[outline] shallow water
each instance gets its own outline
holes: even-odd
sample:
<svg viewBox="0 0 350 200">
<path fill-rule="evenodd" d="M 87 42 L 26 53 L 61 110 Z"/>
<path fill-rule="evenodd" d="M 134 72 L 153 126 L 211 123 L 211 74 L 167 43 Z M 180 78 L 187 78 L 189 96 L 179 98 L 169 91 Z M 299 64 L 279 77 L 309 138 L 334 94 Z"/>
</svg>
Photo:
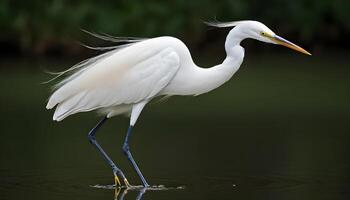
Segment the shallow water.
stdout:
<svg viewBox="0 0 350 200">
<path fill-rule="evenodd" d="M 337 59 L 313 60 L 301 60 L 295 63 L 281 64 L 290 58 L 268 62 L 262 58 L 257 58 L 255 62 L 245 63 L 235 78 L 216 91 L 199 97 L 174 97 L 165 102 L 147 106 L 136 126 L 131 141 L 131 149 L 135 158 L 148 182 L 154 187 L 148 190 L 139 188 L 128 190 L 114 188 L 112 172 L 88 141 L 86 134 L 100 118 L 91 113 L 75 115 L 60 123 L 51 122 L 52 112 L 44 109 L 49 90 L 48 86 L 38 84 L 48 77 L 39 71 L 20 68 L 16 70 L 0 69 L 1 104 L 0 177 L 0 199 L 154 199 L 338 199 L 350 199 L 350 123 L 350 78 L 350 68 Z M 130 183 L 138 186 L 140 182 L 121 150 L 122 142 L 129 122 L 124 118 L 118 117 L 108 121 L 97 134 L 98 141 L 125 173 Z"/>
</svg>

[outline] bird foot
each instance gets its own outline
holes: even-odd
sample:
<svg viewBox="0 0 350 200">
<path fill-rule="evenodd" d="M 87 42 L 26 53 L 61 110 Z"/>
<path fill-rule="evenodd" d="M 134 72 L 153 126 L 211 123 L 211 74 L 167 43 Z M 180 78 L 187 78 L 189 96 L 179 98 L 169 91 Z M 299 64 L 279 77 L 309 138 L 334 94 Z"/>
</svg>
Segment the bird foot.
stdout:
<svg viewBox="0 0 350 200">
<path fill-rule="evenodd" d="M 118 176 L 116 174 L 114 178 L 115 183 L 115 187 L 118 188 L 122 186 Z"/>
<path fill-rule="evenodd" d="M 131 188 L 132 186 L 125 177 L 124 179 L 124 183 L 127 188 Z"/>
<path fill-rule="evenodd" d="M 115 183 L 115 187 L 118 188 L 122 188 L 123 186 L 121 183 L 120 179 L 119 179 L 118 175 L 115 175 L 114 179 Z M 126 188 L 131 188 L 132 186 L 125 177 L 123 180 L 123 181 Z"/>
</svg>

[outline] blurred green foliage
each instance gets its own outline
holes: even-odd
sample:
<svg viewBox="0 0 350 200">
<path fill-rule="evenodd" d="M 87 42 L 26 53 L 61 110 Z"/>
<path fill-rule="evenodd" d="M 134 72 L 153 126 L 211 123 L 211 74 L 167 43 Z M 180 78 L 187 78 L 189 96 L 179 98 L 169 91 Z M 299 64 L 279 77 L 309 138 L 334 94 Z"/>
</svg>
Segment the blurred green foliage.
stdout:
<svg viewBox="0 0 350 200">
<path fill-rule="evenodd" d="M 212 20 L 216 18 L 223 21 L 246 19 L 252 19 L 264 22 L 273 29 L 278 29 L 278 33 L 292 34 L 301 41 L 314 45 L 327 42 L 340 44 L 340 40 L 350 32 L 350 23 L 346 22 L 350 15 L 350 0 L 266 0 L 262 1 L 254 0 L 183 0 L 161 1 L 157 0 L 147 1 L 125 0 L 107 1 L 79 0 L 75 1 L 63 0 L 49 0 L 45 1 L 37 0 L 28 1 L 2 0 L 0 4 L 0 42 L 5 42 L 18 47 L 20 52 L 43 52 L 52 45 L 70 45 L 72 41 L 83 40 L 85 36 L 79 29 L 83 29 L 123 36 L 152 37 L 162 35 L 172 35 L 180 37 L 186 40 L 196 41 L 205 40 L 206 28 L 201 22 L 205 20 Z"/>
</svg>

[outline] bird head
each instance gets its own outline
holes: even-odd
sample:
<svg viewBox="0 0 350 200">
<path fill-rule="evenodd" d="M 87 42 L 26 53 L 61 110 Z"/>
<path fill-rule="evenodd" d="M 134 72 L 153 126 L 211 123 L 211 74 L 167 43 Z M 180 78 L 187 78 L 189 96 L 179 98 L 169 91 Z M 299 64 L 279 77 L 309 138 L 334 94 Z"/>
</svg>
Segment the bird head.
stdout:
<svg viewBox="0 0 350 200">
<path fill-rule="evenodd" d="M 207 25 L 218 27 L 234 27 L 231 31 L 236 38 L 236 39 L 241 40 L 248 38 L 255 39 L 263 42 L 275 44 L 284 46 L 305 54 L 310 55 L 312 55 L 310 53 L 297 45 L 281 37 L 276 34 L 265 25 L 261 22 L 248 20 L 243 20 L 245 21 L 223 22 L 206 22 Z"/>
</svg>

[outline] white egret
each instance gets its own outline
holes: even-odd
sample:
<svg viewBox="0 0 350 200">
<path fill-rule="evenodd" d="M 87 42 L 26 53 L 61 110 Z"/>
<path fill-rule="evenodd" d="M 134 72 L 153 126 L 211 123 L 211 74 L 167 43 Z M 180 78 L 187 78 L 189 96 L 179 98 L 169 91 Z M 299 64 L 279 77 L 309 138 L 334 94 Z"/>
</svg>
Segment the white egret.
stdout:
<svg viewBox="0 0 350 200">
<path fill-rule="evenodd" d="M 91 143 L 96 147 L 112 168 L 117 186 L 121 186 L 119 178 L 123 180 L 126 186 L 130 186 L 124 174 L 120 169 L 109 157 L 95 140 L 95 134 L 98 129 L 108 118 L 125 113 L 130 113 L 130 123 L 122 149 L 141 180 L 144 187 L 149 186 L 131 155 L 129 144 L 131 132 L 144 106 L 154 98 L 158 96 L 187 95 L 198 95 L 209 92 L 227 82 L 239 68 L 244 58 L 244 48 L 240 45 L 241 41 L 247 38 L 255 39 L 263 42 L 282 45 L 311 56 L 307 51 L 277 35 L 262 23 L 248 20 L 244 21 L 206 23 L 215 27 L 233 27 L 228 34 L 225 43 L 226 57 L 222 63 L 210 68 L 200 68 L 193 62 L 190 52 L 184 43 L 176 38 L 167 36 L 148 39 L 136 39 L 126 40 L 129 44 L 115 47 L 103 54 L 78 64 L 63 73 L 72 72 L 69 76 L 56 85 L 55 90 L 51 96 L 46 107 L 48 109 L 56 108 L 52 120 L 60 121 L 73 114 L 95 110 L 104 114 L 104 118 L 89 132 L 88 137 Z"/>
</svg>

